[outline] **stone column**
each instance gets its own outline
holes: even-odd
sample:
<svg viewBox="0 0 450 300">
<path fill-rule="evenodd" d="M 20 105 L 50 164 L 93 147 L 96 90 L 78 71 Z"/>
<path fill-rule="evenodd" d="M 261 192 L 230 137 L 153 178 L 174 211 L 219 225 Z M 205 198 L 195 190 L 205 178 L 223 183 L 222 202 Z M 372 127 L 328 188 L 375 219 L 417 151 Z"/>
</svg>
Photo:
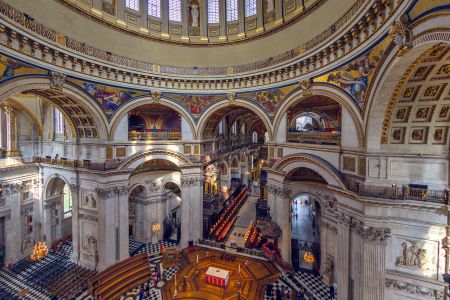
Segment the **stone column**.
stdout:
<svg viewBox="0 0 450 300">
<path fill-rule="evenodd" d="M 12 138 L 13 140 L 11 129 L 12 129 L 11 118 L 11 107 L 10 105 L 6 105 L 4 106 L 5 118 L 5 147 L 7 151 L 7 153 L 11 151 L 12 149 Z"/>
<path fill-rule="evenodd" d="M 7 218 L 5 223 L 6 231 L 6 250 L 5 263 L 6 265 L 16 263 L 21 257 L 22 228 L 21 219 L 21 203 L 20 194 L 21 188 L 20 184 L 14 183 L 16 184 L 9 184 L 4 187 L 5 192 L 7 201 L 10 205 L 10 214 L 9 219 Z"/>
<path fill-rule="evenodd" d="M 80 196 L 80 186 L 75 183 L 74 184 L 70 184 L 70 188 L 72 200 L 72 261 L 77 263 L 80 257 L 80 249 L 79 245 L 80 239 L 80 225 L 79 218 Z"/>
<path fill-rule="evenodd" d="M 169 1 L 165 0 L 161 0 L 161 34 L 168 34 L 169 30 Z"/>
<path fill-rule="evenodd" d="M 97 189 L 96 191 L 99 197 L 98 200 L 98 225 L 97 238 L 98 260 L 97 268 L 102 271 L 116 262 L 117 253 L 116 240 L 116 225 L 115 218 L 116 214 L 115 210 L 118 196 L 116 188 L 108 188 L 106 189 Z"/>
<path fill-rule="evenodd" d="M 117 0 L 117 7 L 116 5 L 117 12 L 116 14 L 118 19 L 120 19 L 124 20 L 125 18 L 125 0 Z"/>
<path fill-rule="evenodd" d="M 362 275 L 363 287 L 362 300 L 383 300 L 384 298 L 385 283 L 386 277 L 385 261 L 387 240 L 391 229 L 385 228 L 378 228 L 365 226 L 362 231 L 363 247 L 363 256 L 364 254 L 363 262 L 364 266 Z"/>
<path fill-rule="evenodd" d="M 181 14 L 182 32 L 182 36 L 186 36 L 185 37 L 189 36 L 189 10 L 188 1 L 186 0 L 181 0 Z"/>
<path fill-rule="evenodd" d="M 195 242 L 202 237 L 203 219 L 203 175 L 196 170 L 196 174 L 189 170 L 192 172 L 187 171 L 182 175 L 181 184 L 182 185 L 181 189 L 181 237 L 180 244 L 181 248 L 187 247 L 190 240 L 191 241 Z"/>
<path fill-rule="evenodd" d="M 200 36 L 202 39 L 208 37 L 208 2 L 206 1 L 199 2 L 200 2 Z"/>
<path fill-rule="evenodd" d="M 320 246 L 321 250 L 320 255 L 321 253 L 320 262 L 321 262 L 320 269 L 320 273 L 322 276 L 325 271 L 326 267 L 325 267 L 327 255 L 327 239 L 328 223 L 327 223 L 322 220 L 321 219 L 320 228 Z"/>
<path fill-rule="evenodd" d="M 219 23 L 220 21 L 220 37 L 225 37 L 225 39 L 227 34 L 226 11 L 226 0 L 220 0 L 219 5 L 220 5 L 219 9 L 220 13 Z"/>
<path fill-rule="evenodd" d="M 275 1 L 275 25 L 280 25 L 283 20 L 283 6 L 281 2 L 282 1 Z"/>
<path fill-rule="evenodd" d="M 338 213 L 336 217 L 338 222 L 337 227 L 337 249 L 335 267 L 336 265 L 335 274 L 335 280 L 337 284 L 337 295 L 339 300 L 343 299 L 344 300 L 349 299 L 349 280 L 350 272 L 349 265 L 350 267 L 349 258 L 350 234 L 350 217 L 349 217 L 342 213 Z"/>
<path fill-rule="evenodd" d="M 257 0 L 257 29 L 255 29 L 259 32 L 264 30 L 264 4 L 263 0 Z"/>
<path fill-rule="evenodd" d="M 146 28 L 148 28 L 148 0 L 140 0 L 139 6 L 140 14 L 140 19 L 141 27 Z"/>
<path fill-rule="evenodd" d="M 239 30 L 239 35 L 244 34 L 245 34 L 245 7 L 244 0 L 238 0 L 238 12 Z"/>
<path fill-rule="evenodd" d="M 129 215 L 128 202 L 129 190 L 128 186 L 122 186 L 117 188 L 118 196 L 118 221 L 117 228 L 118 226 L 119 250 L 119 256 L 118 254 L 119 262 L 129 257 L 129 232 L 128 234 Z"/>
</svg>

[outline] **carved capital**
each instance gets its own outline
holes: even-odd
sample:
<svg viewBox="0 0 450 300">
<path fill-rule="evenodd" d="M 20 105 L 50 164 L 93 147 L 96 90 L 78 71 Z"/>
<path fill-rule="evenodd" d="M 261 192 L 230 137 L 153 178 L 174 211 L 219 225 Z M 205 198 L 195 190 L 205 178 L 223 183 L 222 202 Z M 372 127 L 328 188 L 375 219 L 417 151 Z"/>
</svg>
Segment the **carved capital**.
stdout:
<svg viewBox="0 0 450 300">
<path fill-rule="evenodd" d="M 236 93 L 227 93 L 228 104 L 231 105 L 235 105 L 236 103 Z"/>
<path fill-rule="evenodd" d="M 203 177 L 191 177 L 187 178 L 183 178 L 181 179 L 181 183 L 182 187 L 190 187 L 199 186 L 203 185 L 204 181 Z"/>
<path fill-rule="evenodd" d="M 397 55 L 402 56 L 408 51 L 412 48 L 413 35 L 412 31 L 408 28 L 409 22 L 409 18 L 406 14 L 401 16 L 395 21 L 394 21 L 389 30 L 389 34 L 395 44 L 399 46 L 399 51 Z"/>
<path fill-rule="evenodd" d="M 61 90 L 62 90 L 66 79 L 66 75 L 59 72 L 53 71 L 51 71 L 50 82 L 50 89 Z"/>
<path fill-rule="evenodd" d="M 362 231 L 362 236 L 365 241 L 379 243 L 385 242 L 390 236 L 390 232 L 392 231 L 388 228 L 365 227 L 364 227 Z"/>
<path fill-rule="evenodd" d="M 20 192 L 22 188 L 21 184 L 16 183 L 12 183 L 10 184 L 6 184 L 3 188 L 5 192 L 5 195 L 8 195 L 15 194 Z"/>
</svg>

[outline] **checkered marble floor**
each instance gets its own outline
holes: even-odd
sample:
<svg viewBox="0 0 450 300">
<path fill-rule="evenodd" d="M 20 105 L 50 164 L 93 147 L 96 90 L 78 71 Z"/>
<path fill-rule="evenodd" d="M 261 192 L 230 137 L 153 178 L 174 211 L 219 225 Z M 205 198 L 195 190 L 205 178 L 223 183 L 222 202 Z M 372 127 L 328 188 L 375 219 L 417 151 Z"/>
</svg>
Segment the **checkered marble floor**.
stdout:
<svg viewBox="0 0 450 300">
<path fill-rule="evenodd" d="M 319 276 L 310 273 L 304 272 L 295 272 L 297 273 L 286 275 L 285 277 L 286 281 L 290 281 L 295 284 L 298 289 L 302 287 L 304 288 L 313 295 L 314 299 L 319 300 L 333 300 L 335 299 L 330 297 L 329 289 L 330 288 L 323 284 Z"/>
<path fill-rule="evenodd" d="M 156 244 L 146 244 L 143 248 L 138 251 L 138 253 L 141 253 L 146 251 L 149 255 L 158 254 L 160 253 L 160 244 L 158 243 L 154 243 Z M 178 245 L 177 244 L 169 241 L 164 241 L 163 244 L 164 248 L 174 247 Z"/>
</svg>

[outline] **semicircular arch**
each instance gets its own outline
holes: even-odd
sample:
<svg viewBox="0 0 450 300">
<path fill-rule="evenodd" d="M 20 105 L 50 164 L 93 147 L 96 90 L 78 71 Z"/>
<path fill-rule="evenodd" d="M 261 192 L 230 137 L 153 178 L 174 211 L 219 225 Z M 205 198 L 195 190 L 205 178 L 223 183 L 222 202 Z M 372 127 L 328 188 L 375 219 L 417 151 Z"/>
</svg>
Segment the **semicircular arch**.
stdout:
<svg viewBox="0 0 450 300">
<path fill-rule="evenodd" d="M 144 97 L 130 101 L 121 106 L 118 110 L 112 117 L 109 125 L 110 139 L 113 139 L 118 126 L 123 117 L 130 111 L 140 106 L 147 104 L 160 104 L 168 107 L 174 110 L 180 114 L 187 122 L 191 130 L 193 135 L 194 135 L 196 131 L 195 122 L 191 115 L 183 106 L 168 98 L 162 97 L 158 102 L 154 102 L 150 96 Z"/>
<path fill-rule="evenodd" d="M 313 96 L 324 96 L 335 101 L 348 111 L 353 121 L 358 137 L 358 142 L 360 147 L 363 147 L 364 141 L 363 120 L 358 107 L 354 99 L 347 93 L 339 87 L 328 84 L 318 83 L 314 83 L 311 87 L 311 93 L 304 95 L 303 91 L 299 90 L 290 95 L 282 102 L 275 115 L 273 123 L 273 132 L 277 133 L 281 124 L 282 117 L 293 105 L 297 104 L 306 99 Z"/>
<path fill-rule="evenodd" d="M 175 164 L 179 167 L 192 164 L 192 161 L 184 155 L 180 153 L 174 151 L 164 150 L 148 150 L 139 152 L 129 157 L 122 162 L 117 168 L 117 170 L 135 169 L 136 167 L 149 160 L 154 159 L 162 159 L 167 160 Z"/>
<path fill-rule="evenodd" d="M 233 104 L 235 106 L 246 108 L 254 112 L 262 121 L 266 127 L 267 131 L 269 134 L 269 139 L 272 140 L 273 136 L 273 130 L 272 123 L 270 119 L 266 113 L 257 105 L 246 100 L 237 98 Z M 227 99 L 225 99 L 215 103 L 209 107 L 203 113 L 200 118 L 198 122 L 196 134 L 197 139 L 202 139 L 204 130 L 207 123 L 210 117 L 221 109 L 225 108 L 231 104 Z"/>
</svg>

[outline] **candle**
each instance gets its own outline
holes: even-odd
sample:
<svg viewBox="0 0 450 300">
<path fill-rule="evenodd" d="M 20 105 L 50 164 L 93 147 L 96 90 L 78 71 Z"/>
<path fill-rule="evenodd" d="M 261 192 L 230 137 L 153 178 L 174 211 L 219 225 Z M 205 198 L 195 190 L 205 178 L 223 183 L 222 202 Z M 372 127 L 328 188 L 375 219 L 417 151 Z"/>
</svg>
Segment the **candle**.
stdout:
<svg viewBox="0 0 450 300">
<path fill-rule="evenodd" d="M 197 253 L 196 261 L 198 264 L 199 261 L 199 257 Z"/>
<path fill-rule="evenodd" d="M 238 266 L 238 272 L 240 275 L 240 263 Z"/>
</svg>

